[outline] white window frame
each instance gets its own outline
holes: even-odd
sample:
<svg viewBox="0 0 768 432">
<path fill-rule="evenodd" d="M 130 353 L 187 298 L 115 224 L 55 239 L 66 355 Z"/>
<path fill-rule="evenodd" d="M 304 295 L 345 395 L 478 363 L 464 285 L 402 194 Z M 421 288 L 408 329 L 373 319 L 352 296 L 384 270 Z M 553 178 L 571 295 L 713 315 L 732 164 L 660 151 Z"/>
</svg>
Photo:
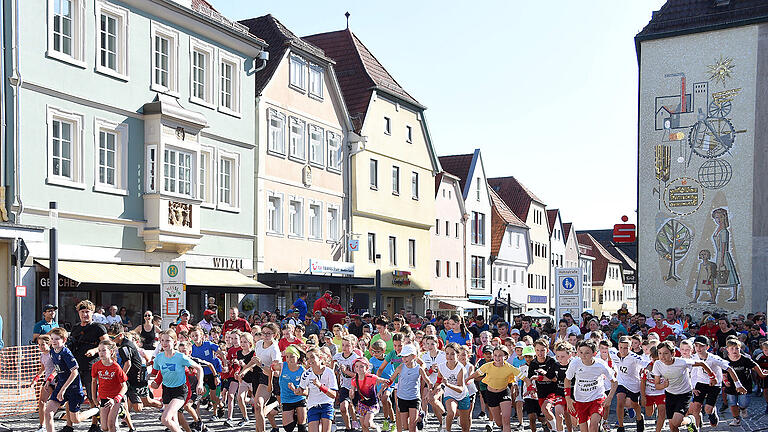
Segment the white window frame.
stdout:
<svg viewBox="0 0 768 432">
<path fill-rule="evenodd" d="M 392 266 L 397 266 L 397 238 L 394 236 L 388 236 L 389 259 L 389 264 Z"/>
<path fill-rule="evenodd" d="M 442 266 L 441 260 L 436 260 L 435 263 L 435 277 L 439 278 L 440 276 L 441 278 L 441 264 Z"/>
<path fill-rule="evenodd" d="M 288 119 L 288 154 L 290 158 L 301 161 L 305 161 L 307 156 L 307 147 L 308 131 L 306 122 L 296 117 L 290 116 Z M 301 131 L 297 133 L 294 133 L 294 125 L 301 127 Z M 294 142 L 300 142 L 301 151 L 299 153 L 297 150 L 299 146 L 294 144 Z"/>
<path fill-rule="evenodd" d="M 400 170 L 399 166 L 392 165 L 392 194 L 395 195 L 399 196 L 400 194 Z"/>
<path fill-rule="evenodd" d="M 240 212 L 240 198 L 239 193 L 240 179 L 239 175 L 240 165 L 240 155 L 237 153 L 219 150 L 218 153 L 216 168 L 217 188 L 216 187 L 217 209 L 230 212 Z M 231 203 L 224 202 L 221 198 L 222 189 L 223 185 L 221 167 L 224 160 L 232 162 L 232 170 L 230 174 L 230 185 Z"/>
<path fill-rule="evenodd" d="M 406 125 L 406 142 L 408 143 L 412 143 L 412 128 L 410 125 Z"/>
<path fill-rule="evenodd" d="M 324 96 L 324 72 L 322 67 L 316 64 L 310 63 L 308 69 L 308 85 L 307 85 L 309 96 L 317 99 L 322 100 Z M 319 78 L 318 84 L 319 88 L 315 88 L 315 77 Z M 313 73 L 318 74 L 313 76 Z"/>
<path fill-rule="evenodd" d="M 127 186 L 127 170 L 129 127 L 127 123 L 119 123 L 97 118 L 94 118 L 94 191 L 126 196 L 128 195 Z M 116 134 L 115 145 L 115 185 L 106 184 L 99 181 L 100 162 L 100 135 L 101 131 Z"/>
<path fill-rule="evenodd" d="M 286 130 L 287 120 L 286 115 L 271 108 L 267 110 L 267 130 L 268 152 L 274 154 L 281 156 L 286 156 Z M 282 126 L 280 129 L 280 142 L 276 142 L 274 134 L 275 129 L 272 125 L 272 119 L 274 118 L 281 120 Z"/>
<path fill-rule="evenodd" d="M 371 158 L 369 161 L 369 187 L 374 190 L 378 190 L 378 160 Z"/>
<path fill-rule="evenodd" d="M 288 203 L 288 236 L 292 238 L 304 238 L 304 199 L 301 197 L 293 196 L 289 196 Z M 295 214 L 299 219 L 298 224 L 299 231 L 298 233 L 293 230 L 294 226 L 292 218 L 292 214 Z M 298 203 L 300 207 L 296 211 L 292 213 L 293 203 Z"/>
<path fill-rule="evenodd" d="M 414 239 L 409 239 L 408 242 L 409 265 L 409 267 L 414 268 L 415 268 L 417 264 L 416 259 L 416 240 Z"/>
<path fill-rule="evenodd" d="M 197 166 L 199 157 L 197 153 L 186 148 L 167 145 L 165 145 L 159 155 L 158 167 L 159 167 L 161 173 L 159 190 L 164 194 L 172 196 L 187 198 L 194 198 L 197 194 L 197 183 L 196 179 L 197 175 Z M 178 177 L 178 157 L 175 166 L 177 170 L 176 175 L 173 180 L 176 184 L 176 191 L 170 191 L 165 189 L 165 154 L 166 150 L 178 153 L 190 154 L 190 194 L 180 193 L 178 188 L 180 181 Z"/>
<path fill-rule="evenodd" d="M 217 94 L 216 77 L 217 77 L 216 68 L 217 50 L 212 46 L 190 36 L 189 69 L 189 86 L 190 102 L 212 109 L 216 109 L 216 103 L 215 98 Z M 201 98 L 195 95 L 194 90 L 195 85 L 194 76 L 194 58 L 196 53 L 201 53 L 206 56 L 205 87 L 204 86 L 205 98 Z"/>
<path fill-rule="evenodd" d="M 218 74 L 219 86 L 217 94 L 218 108 L 220 112 L 240 118 L 241 116 L 242 75 L 243 65 L 243 59 L 223 50 L 219 49 L 218 54 L 217 70 Z M 223 89 L 223 81 L 222 64 L 227 64 L 232 67 L 232 107 L 226 107 L 221 101 Z"/>
<path fill-rule="evenodd" d="M 327 231 L 327 241 L 330 243 L 337 243 L 341 237 L 340 228 L 341 226 L 340 221 L 341 213 L 339 205 L 326 204 L 326 209 Z M 332 219 L 331 214 L 333 211 L 335 215 Z"/>
<path fill-rule="evenodd" d="M 157 193 L 158 189 L 157 183 L 158 181 L 158 145 L 147 145 L 145 152 L 145 176 L 144 193 L 151 194 Z"/>
<path fill-rule="evenodd" d="M 391 123 L 392 125 L 391 118 L 386 116 L 384 118 L 384 133 L 387 135 L 391 135 Z"/>
<path fill-rule="evenodd" d="M 376 234 L 368 232 L 367 237 L 368 261 L 372 263 L 376 263 Z"/>
<path fill-rule="evenodd" d="M 85 33 L 85 0 L 71 0 L 72 8 L 72 19 L 71 32 L 72 30 L 71 54 L 67 54 L 61 51 L 54 50 L 54 2 L 57 0 L 47 0 L 47 22 L 48 26 L 47 31 L 47 45 L 46 56 L 55 59 L 62 61 L 81 68 L 86 68 L 85 57 L 85 43 L 84 39 Z"/>
<path fill-rule="evenodd" d="M 415 200 L 419 200 L 419 173 L 413 170 L 412 175 L 411 183 L 412 195 L 412 199 Z"/>
<path fill-rule="evenodd" d="M 282 193 L 267 191 L 266 208 L 266 233 L 269 235 L 277 235 L 282 236 L 284 232 L 284 197 Z M 270 218 L 270 206 L 273 200 L 278 202 L 279 205 L 274 206 L 275 211 L 274 213 L 277 218 L 276 223 L 276 229 L 273 229 L 271 222 L 275 219 Z"/>
<path fill-rule="evenodd" d="M 85 189 L 83 164 L 84 166 L 83 153 L 83 136 L 84 116 L 79 114 L 62 110 L 48 106 L 47 111 L 47 183 L 52 184 L 79 189 Z M 72 162 L 71 171 L 71 177 L 66 177 L 53 174 L 53 124 L 54 120 L 66 122 L 72 124 L 72 128 L 71 137 L 72 141 L 71 158 Z"/>
<path fill-rule="evenodd" d="M 343 165 L 343 160 L 342 135 L 331 131 L 326 131 L 326 139 L 328 154 L 327 169 L 332 172 L 341 173 Z"/>
<path fill-rule="evenodd" d="M 215 148 L 210 146 L 201 146 L 198 156 L 198 169 L 197 188 L 198 198 L 202 200 L 201 207 L 214 209 L 216 205 L 217 182 L 216 167 L 215 163 L 217 159 Z M 200 190 L 202 178 L 202 185 L 205 189 L 201 195 Z M 203 157 L 205 157 L 206 161 L 202 161 Z"/>
<path fill-rule="evenodd" d="M 95 14 L 96 22 L 95 31 L 96 35 L 95 46 L 95 70 L 100 73 L 114 77 L 124 81 L 129 81 L 128 43 L 129 37 L 129 11 L 122 7 L 100 0 L 95 1 Z M 102 14 L 116 19 L 118 25 L 117 29 L 116 58 L 116 69 L 112 69 L 101 64 L 101 18 Z"/>
<path fill-rule="evenodd" d="M 179 32 L 176 30 L 151 20 L 150 27 L 150 51 L 151 55 L 150 88 L 153 91 L 169 94 L 176 97 L 179 97 Z M 157 67 L 155 51 L 155 37 L 169 38 L 168 82 L 168 87 L 155 82 L 155 70 Z"/>
<path fill-rule="evenodd" d="M 323 241 L 323 202 L 314 200 L 309 200 L 309 205 L 307 206 L 308 224 L 308 231 L 307 236 L 309 240 Z M 313 207 L 318 208 L 316 226 L 313 226 L 313 222 L 312 211 Z M 317 227 L 317 232 L 312 232 L 316 229 Z"/>
<path fill-rule="evenodd" d="M 297 55 L 291 53 L 289 56 L 289 86 L 303 93 L 306 92 L 308 79 L 307 73 L 308 63 L 305 59 Z M 300 78 L 299 80 L 295 80 L 296 76 Z"/>
<path fill-rule="evenodd" d="M 322 127 L 312 124 L 311 123 L 307 129 L 308 133 L 308 157 L 310 164 L 314 165 L 320 168 L 324 168 L 325 162 L 325 156 L 324 139 L 325 135 Z M 313 134 L 320 139 L 312 141 Z M 319 148 L 315 147 L 319 142 Z"/>
</svg>

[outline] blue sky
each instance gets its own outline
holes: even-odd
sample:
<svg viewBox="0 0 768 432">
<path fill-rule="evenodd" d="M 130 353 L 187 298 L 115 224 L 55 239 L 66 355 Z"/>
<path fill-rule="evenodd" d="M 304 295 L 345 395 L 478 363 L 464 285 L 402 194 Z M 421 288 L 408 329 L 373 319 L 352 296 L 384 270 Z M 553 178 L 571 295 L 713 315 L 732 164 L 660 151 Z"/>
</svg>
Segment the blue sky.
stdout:
<svg viewBox="0 0 768 432">
<path fill-rule="evenodd" d="M 519 0 L 463 2 L 453 1 L 292 1 L 208 0 L 229 19 L 244 19 L 270 13 L 300 36 L 345 28 L 345 11 L 351 12 L 350 27 L 403 87 L 427 108 L 426 116 L 438 155 L 469 153 L 475 148 L 481 148 L 488 177 L 514 175 L 550 207 L 561 209 L 564 222 L 573 221 L 577 229 L 611 228 L 625 214 L 635 221 L 636 197 L 637 102 L 637 65 L 633 37 L 650 20 L 651 12 L 660 8 L 664 0 L 523 1 Z"/>
</svg>

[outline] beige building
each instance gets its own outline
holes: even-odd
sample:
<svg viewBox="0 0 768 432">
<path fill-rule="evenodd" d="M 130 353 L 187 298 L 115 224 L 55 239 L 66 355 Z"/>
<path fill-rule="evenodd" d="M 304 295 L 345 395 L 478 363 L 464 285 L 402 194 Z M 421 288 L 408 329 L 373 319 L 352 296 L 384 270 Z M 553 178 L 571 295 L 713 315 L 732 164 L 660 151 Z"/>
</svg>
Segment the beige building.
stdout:
<svg viewBox="0 0 768 432">
<path fill-rule="evenodd" d="M 588 233 L 578 233 L 578 242 L 585 254 L 593 258 L 592 265 L 592 306 L 595 315 L 599 316 L 603 313 L 607 315 L 617 312 L 625 301 L 624 292 L 622 265 L 621 261 L 615 257 L 593 237 Z"/>
<path fill-rule="evenodd" d="M 304 39 L 322 48 L 335 62 L 340 86 L 352 120 L 354 131 L 364 138 L 364 145 L 354 146 L 350 156 L 350 237 L 360 241 L 359 251 L 352 253 L 356 274 L 370 278 L 380 271 L 382 304 L 376 305 L 376 291 L 374 287 L 357 287 L 353 291 L 358 309 L 368 307 L 392 313 L 402 308 L 423 314 L 426 298 L 425 293 L 431 289 L 434 269 L 432 263 L 431 232 L 435 211 L 434 178 L 441 168 L 434 152 L 424 116 L 425 108 L 403 89 L 366 47 L 349 29 L 305 37 Z"/>
</svg>

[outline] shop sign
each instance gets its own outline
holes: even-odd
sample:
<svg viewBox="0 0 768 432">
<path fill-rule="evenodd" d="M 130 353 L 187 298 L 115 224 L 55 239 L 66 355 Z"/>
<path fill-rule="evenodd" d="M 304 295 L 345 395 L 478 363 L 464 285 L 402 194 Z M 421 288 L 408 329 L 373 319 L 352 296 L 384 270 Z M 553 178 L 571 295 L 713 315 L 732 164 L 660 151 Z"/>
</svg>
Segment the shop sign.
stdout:
<svg viewBox="0 0 768 432">
<path fill-rule="evenodd" d="M 16 297 L 26 297 L 27 295 L 27 287 L 23 285 L 20 285 L 15 287 L 16 289 Z"/>
<path fill-rule="evenodd" d="M 80 284 L 79 282 L 71 279 L 59 274 L 58 278 L 59 282 L 58 284 L 59 288 L 77 288 Z M 50 283 L 49 272 L 38 272 L 37 277 L 37 284 L 38 288 L 50 288 Z"/>
<path fill-rule="evenodd" d="M 409 277 L 411 273 L 407 271 L 399 271 L 395 270 L 392 274 L 393 278 L 392 281 L 393 285 L 400 286 L 409 286 L 411 283 Z"/>
<path fill-rule="evenodd" d="M 181 310 L 186 308 L 186 262 L 180 261 L 175 262 L 163 262 L 161 265 L 161 284 L 160 288 L 161 300 L 161 306 L 162 328 L 166 329 L 171 322 L 175 322 L 178 317 Z"/>
<path fill-rule="evenodd" d="M 213 257 L 213 267 L 217 269 L 237 270 L 241 270 L 243 267 L 243 259 L 236 258 L 218 257 Z"/>
<path fill-rule="evenodd" d="M 528 303 L 547 303 L 547 296 L 529 295 L 528 296 Z"/>
<path fill-rule="evenodd" d="M 353 263 L 337 261 L 310 259 L 309 265 L 310 273 L 331 274 L 337 274 L 345 276 L 354 276 L 354 265 Z"/>
</svg>

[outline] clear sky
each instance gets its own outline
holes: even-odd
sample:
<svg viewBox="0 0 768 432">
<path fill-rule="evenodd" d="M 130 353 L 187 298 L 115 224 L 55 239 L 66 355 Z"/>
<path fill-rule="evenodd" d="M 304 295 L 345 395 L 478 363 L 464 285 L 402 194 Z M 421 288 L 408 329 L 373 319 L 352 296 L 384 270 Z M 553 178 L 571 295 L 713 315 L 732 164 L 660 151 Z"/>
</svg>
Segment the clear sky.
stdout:
<svg viewBox="0 0 768 432">
<path fill-rule="evenodd" d="M 438 155 L 469 153 L 480 147 L 489 177 L 513 175 L 535 193 L 550 208 L 560 208 L 564 222 L 573 221 L 577 230 L 609 228 L 625 214 L 635 221 L 636 199 L 637 101 L 637 63 L 633 37 L 650 20 L 651 12 L 660 8 L 664 0 L 573 0 L 401 1 L 294 1 L 209 0 L 225 17 L 238 20 L 271 13 L 296 34 L 302 36 L 345 28 L 345 11 L 351 12 L 350 27 L 401 85 L 427 109 L 426 116 Z"/>
</svg>

